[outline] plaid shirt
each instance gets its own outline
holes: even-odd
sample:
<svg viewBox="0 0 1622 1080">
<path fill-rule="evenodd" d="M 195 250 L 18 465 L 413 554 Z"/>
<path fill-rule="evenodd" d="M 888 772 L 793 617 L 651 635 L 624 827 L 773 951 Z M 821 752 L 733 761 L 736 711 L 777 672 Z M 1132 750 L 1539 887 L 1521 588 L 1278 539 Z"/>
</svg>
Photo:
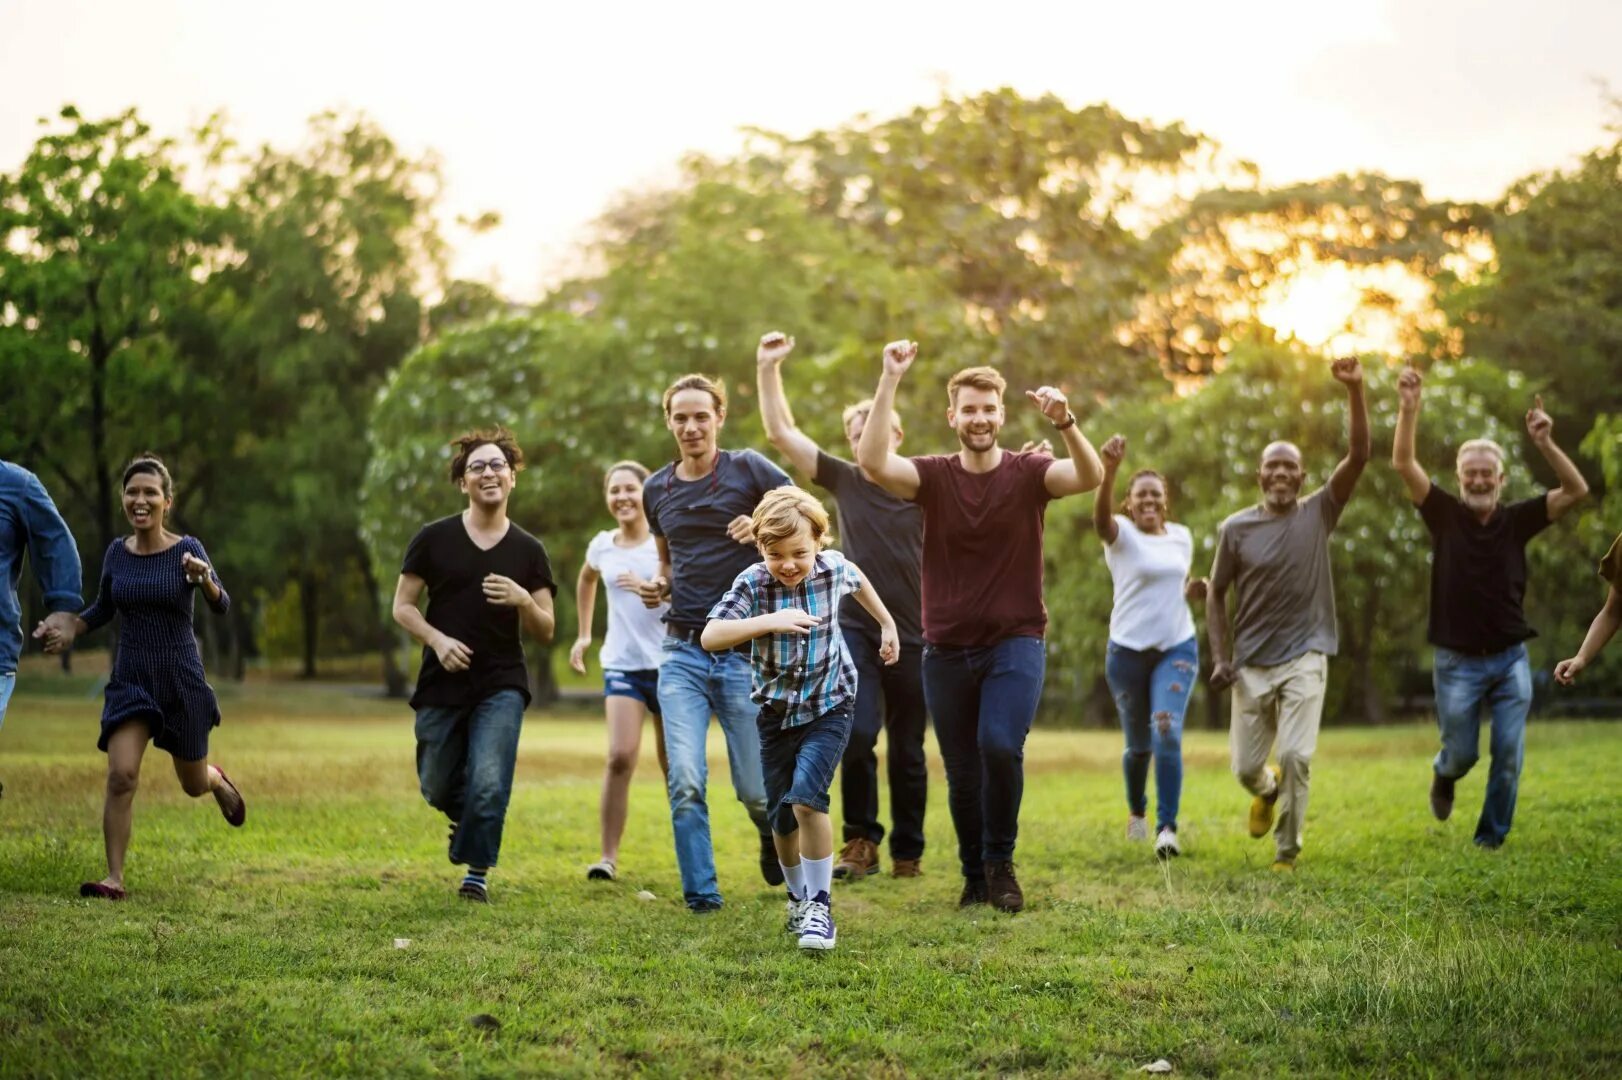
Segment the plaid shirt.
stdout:
<svg viewBox="0 0 1622 1080">
<path fill-rule="evenodd" d="M 777 633 L 754 638 L 752 645 L 752 701 L 764 707 L 770 705 L 784 712 L 782 728 L 804 725 L 855 696 L 858 675 L 839 626 L 839 600 L 861 589 L 861 579 L 855 567 L 836 551 L 818 552 L 810 576 L 790 588 L 777 581 L 762 561 L 744 570 L 710 612 L 709 619 L 741 619 L 793 608 L 819 619 L 809 634 Z"/>
</svg>

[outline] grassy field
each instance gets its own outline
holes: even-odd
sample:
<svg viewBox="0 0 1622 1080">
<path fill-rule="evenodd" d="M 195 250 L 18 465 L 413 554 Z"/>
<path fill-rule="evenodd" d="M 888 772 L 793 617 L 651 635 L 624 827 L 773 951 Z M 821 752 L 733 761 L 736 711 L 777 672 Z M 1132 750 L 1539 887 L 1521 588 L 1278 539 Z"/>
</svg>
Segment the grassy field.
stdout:
<svg viewBox="0 0 1622 1080">
<path fill-rule="evenodd" d="M 1224 737 L 1203 732 L 1188 736 L 1182 859 L 1164 867 L 1124 840 L 1118 735 L 1040 731 L 1031 737 L 1019 862 L 1030 905 L 1019 917 L 960 910 L 944 781 L 935 773 L 924 878 L 897 882 L 883 875 L 837 889 L 838 950 L 802 956 L 781 929 L 782 899 L 759 882 L 753 831 L 729 791 L 719 738 L 712 740 L 712 811 L 726 910 L 701 919 L 682 908 L 652 743 L 645 744 L 619 883 L 586 883 L 582 868 L 594 855 L 602 734 L 598 724 L 531 715 L 491 906 L 458 901 L 441 822 L 416 794 L 409 715 L 402 705 L 293 686 L 222 687 L 226 721 L 214 749 L 251 801 L 247 828 L 228 830 L 211 802 L 185 799 L 163 754 L 148 754 L 123 904 L 79 900 L 77 885 L 104 873 L 98 824 L 104 759 L 93 749 L 100 701 L 83 695 L 19 693 L 0 739 L 0 1075 L 593 1074 L 828 1076 L 1007 1074 L 1126 1075 L 1161 1057 L 1179 1074 L 1617 1075 L 1622 1069 L 1622 726 L 1533 722 L 1515 832 L 1501 852 L 1479 852 L 1469 842 L 1482 790 L 1481 769 L 1461 783 L 1455 820 L 1439 825 L 1427 812 L 1429 727 L 1325 732 L 1316 760 L 1306 848 L 1295 876 L 1270 873 L 1271 844 L 1245 835 L 1246 798 L 1228 774 Z"/>
</svg>

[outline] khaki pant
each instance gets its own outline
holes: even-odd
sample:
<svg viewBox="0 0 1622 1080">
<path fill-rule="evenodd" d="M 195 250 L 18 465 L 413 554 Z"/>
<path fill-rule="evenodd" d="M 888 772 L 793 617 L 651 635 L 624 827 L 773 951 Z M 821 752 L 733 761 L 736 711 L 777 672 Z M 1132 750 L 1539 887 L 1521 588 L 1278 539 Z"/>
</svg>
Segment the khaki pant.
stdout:
<svg viewBox="0 0 1622 1080">
<path fill-rule="evenodd" d="M 1321 652 L 1309 652 L 1290 661 L 1271 667 L 1249 666 L 1239 669 L 1233 688 L 1230 742 L 1233 773 L 1252 794 L 1267 796 L 1277 791 L 1275 838 L 1278 858 L 1292 861 L 1301 850 L 1303 825 L 1308 802 L 1311 758 L 1315 750 L 1325 694 L 1328 660 Z M 1264 768 L 1276 741 L 1280 776 L 1272 782 Z"/>
</svg>

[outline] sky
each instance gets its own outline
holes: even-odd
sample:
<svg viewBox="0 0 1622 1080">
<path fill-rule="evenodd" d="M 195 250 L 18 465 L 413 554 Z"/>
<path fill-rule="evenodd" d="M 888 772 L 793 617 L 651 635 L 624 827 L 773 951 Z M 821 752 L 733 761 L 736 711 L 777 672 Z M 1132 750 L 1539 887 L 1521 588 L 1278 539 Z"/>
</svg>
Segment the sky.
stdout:
<svg viewBox="0 0 1622 1080">
<path fill-rule="evenodd" d="M 1260 167 L 1265 181 L 1281 183 L 1364 169 L 1421 181 L 1433 197 L 1490 199 L 1521 175 L 1566 164 L 1607 137 L 1605 86 L 1622 95 L 1622 4 L 1614 0 L 1343 0 L 1335 5 L 1259 0 L 1100 4 L 1090 0 L 780 4 L 720 2 L 596 4 L 291 0 L 272 5 L 223 0 L 0 0 L 0 172 L 20 165 L 37 134 L 36 120 L 71 102 L 93 117 L 135 106 L 158 133 L 179 136 L 223 108 L 242 143 L 297 144 L 309 116 L 327 108 L 363 109 L 410 152 L 436 151 L 447 182 L 443 210 L 457 275 L 495 282 L 511 298 L 530 301 L 579 263 L 579 246 L 616 192 L 670 183 L 685 152 L 729 153 L 746 125 L 800 135 L 866 114 L 883 117 L 956 93 L 1010 86 L 1026 94 L 1054 93 L 1075 107 L 1105 100 L 1127 115 L 1164 123 L 1180 120 Z M 453 223 L 493 209 L 502 227 L 476 237 Z"/>
</svg>

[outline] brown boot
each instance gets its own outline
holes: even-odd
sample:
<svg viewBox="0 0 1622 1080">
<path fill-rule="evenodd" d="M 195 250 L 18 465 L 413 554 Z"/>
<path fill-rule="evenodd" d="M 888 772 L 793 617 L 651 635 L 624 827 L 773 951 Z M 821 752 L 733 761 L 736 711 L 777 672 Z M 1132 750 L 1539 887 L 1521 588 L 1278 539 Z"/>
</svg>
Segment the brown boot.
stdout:
<svg viewBox="0 0 1622 1080">
<path fill-rule="evenodd" d="M 1024 896 L 1015 876 L 1014 864 L 1010 861 L 986 862 L 984 869 L 988 902 L 998 910 L 1010 913 L 1016 913 L 1022 910 L 1024 905 Z"/>
<path fill-rule="evenodd" d="M 877 845 L 863 837 L 857 837 L 848 841 L 841 851 L 833 869 L 832 874 L 835 879 L 857 879 L 879 872 Z"/>
<path fill-rule="evenodd" d="M 921 859 L 892 859 L 892 865 L 891 876 L 895 878 L 914 878 L 922 876 L 921 865 Z"/>
</svg>

